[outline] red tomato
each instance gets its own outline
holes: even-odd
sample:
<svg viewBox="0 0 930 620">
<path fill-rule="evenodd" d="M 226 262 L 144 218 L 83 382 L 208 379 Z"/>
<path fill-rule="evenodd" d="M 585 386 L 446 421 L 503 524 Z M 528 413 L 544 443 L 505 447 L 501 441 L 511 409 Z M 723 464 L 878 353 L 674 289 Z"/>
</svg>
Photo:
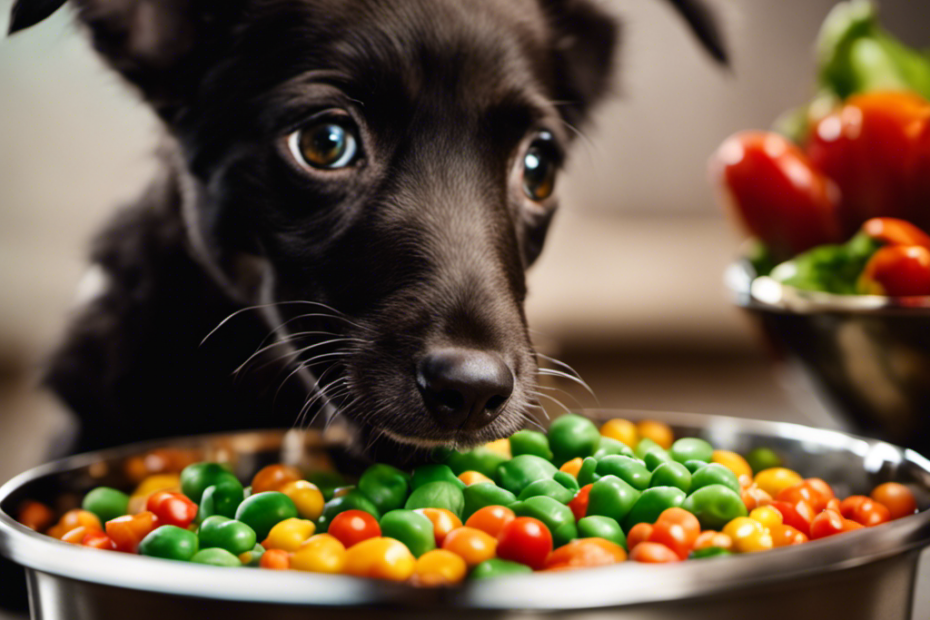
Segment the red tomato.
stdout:
<svg viewBox="0 0 930 620">
<path fill-rule="evenodd" d="M 812 132 L 807 150 L 813 165 L 822 171 L 839 186 L 841 194 L 839 213 L 845 236 L 850 236 L 866 221 L 874 217 L 891 217 L 905 219 L 923 227 L 928 226 L 926 205 L 930 199 L 930 194 L 923 193 L 920 165 L 930 112 L 930 104 L 918 95 L 902 92 L 873 92 L 850 97 L 842 108 L 820 120 Z"/>
<path fill-rule="evenodd" d="M 578 491 L 573 499 L 569 502 L 568 506 L 572 511 L 576 521 L 578 521 L 585 517 L 589 499 L 589 495 L 592 485 L 593 484 L 587 484 Z"/>
<path fill-rule="evenodd" d="M 868 236 L 887 245 L 917 245 L 930 249 L 930 236 L 909 222 L 895 218 L 885 217 L 869 219 L 863 224 L 862 229 Z"/>
<path fill-rule="evenodd" d="M 631 551 L 630 556 L 631 560 L 644 563 L 669 563 L 681 561 L 681 558 L 673 551 L 669 548 L 659 543 L 646 541 L 639 544 Z"/>
<path fill-rule="evenodd" d="M 196 517 L 199 507 L 182 493 L 163 491 L 151 494 L 146 503 L 146 509 L 155 514 L 158 518 L 160 525 L 173 525 L 185 529 L 191 524 Z"/>
<path fill-rule="evenodd" d="M 882 524 L 891 520 L 890 511 L 884 506 L 868 497 L 862 496 L 852 496 L 845 499 L 841 504 L 841 513 L 843 517 L 868 527 Z"/>
<path fill-rule="evenodd" d="M 763 241 L 776 256 L 783 259 L 818 245 L 839 242 L 843 239 L 836 216 L 838 193 L 833 183 L 811 163 L 800 149 L 782 136 L 770 132 L 748 131 L 731 136 L 721 145 L 711 161 L 711 171 L 724 191 L 724 195 L 748 231 Z"/>
<path fill-rule="evenodd" d="M 824 510 L 813 519 L 810 530 L 810 539 L 814 540 L 838 534 L 845 531 L 845 520 L 840 513 L 830 510 Z"/>
<path fill-rule="evenodd" d="M 681 560 L 687 559 L 700 533 L 700 524 L 696 516 L 681 508 L 669 508 L 662 512 L 653 527 L 653 531 L 649 538 L 649 542 L 657 542 L 667 547 L 676 553 Z"/>
<path fill-rule="evenodd" d="M 369 513 L 359 510 L 347 510 L 334 517 L 328 528 L 328 533 L 342 543 L 347 549 L 358 543 L 368 539 L 382 536 L 380 526 L 377 520 Z"/>
<path fill-rule="evenodd" d="M 905 486 L 901 484 L 893 482 L 889 482 L 880 485 L 875 488 L 870 495 L 871 498 L 885 506 L 889 510 L 891 518 L 895 519 L 914 514 L 917 510 L 917 506 L 916 501 L 911 491 Z"/>
<path fill-rule="evenodd" d="M 501 558 L 528 565 L 535 570 L 543 568 L 547 558 L 553 547 L 551 534 L 546 526 L 538 520 L 530 517 L 518 517 L 504 525 L 498 537 L 497 555 Z"/>
<path fill-rule="evenodd" d="M 82 546 L 104 550 L 116 551 L 116 544 L 106 533 L 99 531 L 93 531 L 85 535 L 81 543 Z"/>
<path fill-rule="evenodd" d="M 786 502 L 792 505 L 796 505 L 798 501 L 806 501 L 811 507 L 814 513 L 818 513 L 825 509 L 829 500 L 834 498 L 835 496 L 831 488 L 823 481 L 819 479 L 806 479 L 799 483 L 786 488 L 779 492 L 776 499 L 781 502 Z"/>
<path fill-rule="evenodd" d="M 795 505 L 785 502 L 780 501 L 769 504 L 781 513 L 783 518 L 783 523 L 792 527 L 802 532 L 810 532 L 811 526 L 811 522 L 814 517 L 813 509 L 805 501 L 800 501 Z"/>
<path fill-rule="evenodd" d="M 545 570 L 570 570 L 578 568 L 594 567 L 618 563 L 627 560 L 627 555 L 623 548 L 602 538 L 585 538 L 574 540 L 550 553 L 545 563 Z"/>
<path fill-rule="evenodd" d="M 134 515 L 125 515 L 106 522 L 105 527 L 106 533 L 114 542 L 118 551 L 130 553 L 135 553 L 139 544 L 144 537 L 160 525 L 157 516 L 148 510 Z"/>
<path fill-rule="evenodd" d="M 801 544 L 808 541 L 808 536 L 795 528 L 784 524 L 770 526 L 769 530 L 773 543 L 773 547 L 781 547 Z"/>
<path fill-rule="evenodd" d="M 649 540 L 652 535 L 654 528 L 652 524 L 643 522 L 635 525 L 631 528 L 627 535 L 627 548 L 631 550 L 641 543 Z"/>
<path fill-rule="evenodd" d="M 509 508 L 502 506 L 486 506 L 473 513 L 467 520 L 465 526 L 483 531 L 492 536 L 497 537 L 504 526 L 515 518 L 514 512 Z"/>
<path fill-rule="evenodd" d="M 857 284 L 858 289 L 863 293 L 870 294 L 896 296 L 915 296 L 930 295 L 930 249 L 917 245 L 899 245 L 880 248 L 870 259 L 866 265 Z"/>
</svg>

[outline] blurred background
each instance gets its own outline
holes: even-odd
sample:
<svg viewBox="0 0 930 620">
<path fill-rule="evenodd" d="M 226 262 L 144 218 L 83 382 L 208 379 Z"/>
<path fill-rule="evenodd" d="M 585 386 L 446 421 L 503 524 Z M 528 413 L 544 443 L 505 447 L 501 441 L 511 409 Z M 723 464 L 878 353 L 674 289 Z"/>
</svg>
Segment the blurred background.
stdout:
<svg viewBox="0 0 930 620">
<path fill-rule="evenodd" d="M 756 332 L 730 304 L 722 286 L 722 272 L 741 240 L 717 207 L 705 171 L 707 157 L 728 134 L 744 128 L 766 128 L 783 111 L 811 95 L 813 72 L 812 43 L 833 0 L 742 0 L 716 4 L 734 62 L 730 70 L 719 70 L 699 48 L 677 15 L 661 0 L 604 0 L 625 24 L 616 98 L 600 108 L 561 180 L 562 206 L 543 257 L 530 275 L 529 317 L 542 350 L 574 365 L 607 407 L 698 411 L 832 425 L 803 383 L 772 366 Z M 50 445 L 68 429 L 68 419 L 53 398 L 34 387 L 43 356 L 62 331 L 85 264 L 89 238 L 122 202 L 133 199 L 153 172 L 157 123 L 133 95 L 93 55 L 67 10 L 42 25 L 0 42 L 0 292 L 0 481 L 45 459 Z M 930 2 L 887 0 L 881 3 L 884 25 L 910 44 L 930 44 Z M 0 0 L 0 30 L 5 31 L 11 0 Z M 565 385 L 586 407 L 594 400 Z"/>
</svg>

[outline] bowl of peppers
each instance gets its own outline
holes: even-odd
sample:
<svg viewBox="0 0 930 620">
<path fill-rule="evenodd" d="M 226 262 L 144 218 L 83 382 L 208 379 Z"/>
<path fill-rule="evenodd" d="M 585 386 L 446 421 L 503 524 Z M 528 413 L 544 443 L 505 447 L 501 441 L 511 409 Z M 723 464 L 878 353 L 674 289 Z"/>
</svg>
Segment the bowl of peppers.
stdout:
<svg viewBox="0 0 930 620">
<path fill-rule="evenodd" d="M 777 355 L 800 364 L 832 409 L 860 430 L 921 449 L 930 446 L 930 334 L 930 52 L 909 48 L 880 26 L 875 6 L 858 0 L 836 6 L 823 25 L 817 46 L 819 68 L 816 94 L 811 101 L 777 120 L 773 131 L 743 131 L 726 139 L 710 160 L 711 176 L 729 213 L 750 236 L 742 256 L 727 272 L 727 282 L 736 302 L 758 321 Z"/>
</svg>

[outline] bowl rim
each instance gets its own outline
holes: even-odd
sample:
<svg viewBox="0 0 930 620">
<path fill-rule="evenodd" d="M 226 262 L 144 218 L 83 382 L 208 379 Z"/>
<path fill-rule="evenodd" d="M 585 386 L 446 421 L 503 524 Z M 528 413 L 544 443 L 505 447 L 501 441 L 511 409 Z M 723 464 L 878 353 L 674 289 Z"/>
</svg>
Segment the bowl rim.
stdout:
<svg viewBox="0 0 930 620">
<path fill-rule="evenodd" d="M 703 561 L 666 565 L 623 564 L 570 572 L 509 576 L 450 588 L 428 589 L 342 575 L 307 574 L 295 571 L 219 570 L 215 567 L 163 561 L 126 554 L 100 552 L 64 543 L 27 529 L 0 508 L 0 553 L 32 570 L 99 585 L 178 596 L 270 604 L 301 605 L 316 607 L 355 607 L 397 605 L 407 608 L 445 610 L 452 608 L 511 610 L 593 609 L 703 597 L 718 593 L 854 568 L 930 545 L 930 510 L 879 526 L 797 546 L 717 560 L 716 569 L 708 571 Z M 647 411 L 591 409 L 582 412 L 601 419 L 620 416 L 630 419 L 658 419 L 675 426 L 700 429 L 713 433 L 755 434 L 819 444 L 886 462 L 891 459 L 914 466 L 924 475 L 930 489 L 930 461 L 915 452 L 877 440 L 795 424 L 709 415 Z M 84 467 L 103 458 L 121 458 L 153 447 L 184 445 L 221 438 L 250 436 L 248 432 L 148 442 L 65 458 L 25 471 L 0 487 L 0 505 L 18 488 L 40 478 Z"/>
<path fill-rule="evenodd" d="M 801 289 L 779 282 L 768 276 L 759 276 L 747 257 L 739 257 L 728 265 L 724 273 L 724 282 L 735 305 L 745 308 L 783 313 L 810 314 L 827 312 L 857 314 L 913 314 L 921 316 L 930 316 L 930 296 L 909 296 L 845 295 Z"/>
</svg>

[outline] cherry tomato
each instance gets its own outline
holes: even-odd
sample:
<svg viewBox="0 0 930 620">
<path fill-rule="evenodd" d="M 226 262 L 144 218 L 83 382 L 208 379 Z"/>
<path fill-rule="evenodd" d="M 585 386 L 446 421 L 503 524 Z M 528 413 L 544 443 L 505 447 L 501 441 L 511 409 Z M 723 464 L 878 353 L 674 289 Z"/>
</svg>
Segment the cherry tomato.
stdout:
<svg viewBox="0 0 930 620">
<path fill-rule="evenodd" d="M 276 570 L 286 570 L 290 569 L 290 554 L 286 551 L 279 549 L 268 549 L 262 555 L 259 564 L 260 568 Z"/>
<path fill-rule="evenodd" d="M 869 527 L 882 524 L 891 520 L 890 511 L 884 506 L 868 497 L 862 496 L 853 496 L 845 499 L 841 504 L 841 513 L 844 518 L 849 519 L 865 526 Z"/>
<path fill-rule="evenodd" d="M 639 544 L 633 548 L 630 554 L 630 559 L 637 562 L 646 563 L 670 563 L 682 561 L 680 557 L 671 549 L 659 543 L 646 541 Z"/>
<path fill-rule="evenodd" d="M 631 528 L 627 534 L 627 548 L 632 551 L 639 543 L 648 541 L 652 535 L 654 527 L 652 524 L 643 522 L 635 525 Z"/>
<path fill-rule="evenodd" d="M 731 136 L 721 145 L 711 161 L 711 172 L 716 178 L 730 206 L 750 233 L 763 241 L 773 254 L 783 260 L 818 245 L 839 242 L 843 239 L 837 219 L 837 202 L 839 195 L 834 183 L 815 167 L 800 149 L 782 136 L 770 132 L 748 131 Z"/>
<path fill-rule="evenodd" d="M 264 492 L 273 491 L 280 491 L 281 487 L 290 482 L 301 480 L 303 476 L 299 470 L 291 466 L 279 464 L 273 464 L 262 468 L 253 478 L 251 486 L 253 495 Z"/>
<path fill-rule="evenodd" d="M 395 581 L 405 581 L 413 575 L 416 565 L 416 559 L 404 544 L 396 540 L 388 538 L 377 537 L 365 540 L 348 549 L 345 563 L 344 572 L 350 575 Z"/>
<path fill-rule="evenodd" d="M 758 507 L 770 504 L 773 501 L 771 495 L 761 489 L 755 484 L 751 482 L 748 485 L 744 486 L 741 492 L 741 498 L 748 512 Z"/>
<path fill-rule="evenodd" d="M 840 513 L 830 510 L 825 510 L 812 519 L 810 531 L 810 539 L 814 540 L 838 534 L 845 531 L 845 520 Z"/>
<path fill-rule="evenodd" d="M 85 527 L 99 530 L 103 527 L 98 517 L 91 512 L 81 509 L 73 509 L 68 511 L 59 519 L 58 523 L 47 531 L 49 536 L 60 539 L 70 531 L 78 527 Z"/>
<path fill-rule="evenodd" d="M 160 525 L 173 525 L 186 529 L 196 518 L 198 511 L 198 505 L 193 502 L 182 493 L 176 492 L 159 491 L 150 495 L 146 503 L 146 509 L 155 514 L 159 521 Z"/>
<path fill-rule="evenodd" d="M 531 517 L 518 517 L 504 525 L 498 536 L 497 554 L 500 558 L 528 565 L 535 570 L 541 569 L 545 564 L 546 559 L 553 547 L 551 534 L 546 526 L 540 521 Z"/>
<path fill-rule="evenodd" d="M 782 522 L 802 532 L 810 532 L 811 527 L 811 523 L 814 517 L 813 509 L 803 500 L 794 505 L 784 502 L 774 502 L 769 505 L 780 512 L 782 516 Z"/>
<path fill-rule="evenodd" d="M 346 550 L 343 544 L 330 534 L 317 534 L 305 541 L 293 554 L 291 558 L 291 567 L 300 571 L 335 574 L 341 573 L 344 567 L 346 555 Z"/>
<path fill-rule="evenodd" d="M 441 547 L 445 538 L 450 532 L 463 526 L 461 520 L 453 513 L 447 509 L 439 508 L 422 508 L 414 511 L 427 517 L 431 522 L 433 526 L 433 530 L 436 546 Z M 494 532 L 491 536 L 497 536 Z"/>
<path fill-rule="evenodd" d="M 498 541 L 493 536 L 479 529 L 468 527 L 461 527 L 447 534 L 441 548 L 459 555 L 465 561 L 470 569 L 482 562 L 495 557 Z"/>
<path fill-rule="evenodd" d="M 783 524 L 777 524 L 769 527 L 769 532 L 771 536 L 773 545 L 775 548 L 800 544 L 808 541 L 808 536 L 792 526 Z"/>
<path fill-rule="evenodd" d="M 887 245 L 918 245 L 930 249 L 930 235 L 907 221 L 888 217 L 871 218 L 863 224 L 862 231 L 872 238 Z"/>
<path fill-rule="evenodd" d="M 108 535 L 101 531 L 93 531 L 86 534 L 81 542 L 81 546 L 103 550 L 114 551 L 116 550 L 116 544 Z"/>
<path fill-rule="evenodd" d="M 866 294 L 896 296 L 917 296 L 930 295 L 930 249 L 922 246 L 906 245 L 881 247 L 868 261 L 857 283 L 857 287 L 860 292 Z"/>
<path fill-rule="evenodd" d="M 101 531 L 95 528 L 84 526 L 80 526 L 71 530 L 62 536 L 61 541 L 69 544 L 80 545 L 83 543 L 85 536 L 99 532 Z"/>
<path fill-rule="evenodd" d="M 726 524 L 722 532 L 730 537 L 733 543 L 731 548 L 738 553 L 744 553 L 765 551 L 773 548 L 773 541 L 770 533 L 761 523 L 748 517 L 737 517 Z"/>
<path fill-rule="evenodd" d="M 130 553 L 136 553 L 139 544 L 146 536 L 160 525 L 157 516 L 148 510 L 134 515 L 128 515 L 108 521 L 105 525 L 107 533 L 115 543 L 118 551 Z"/>
<path fill-rule="evenodd" d="M 544 570 L 570 570 L 580 568 L 602 566 L 622 562 L 627 559 L 627 554 L 621 546 L 600 538 L 584 538 L 574 540 L 553 551 L 548 557 L 545 563 Z"/>
<path fill-rule="evenodd" d="M 381 528 L 376 518 L 367 512 L 353 509 L 342 512 L 335 516 L 329 526 L 328 533 L 336 538 L 348 549 L 365 540 L 381 536 Z"/>
<path fill-rule="evenodd" d="M 41 532 L 46 530 L 52 523 L 54 519 L 54 515 L 49 507 L 37 501 L 25 501 L 20 508 L 17 519 L 22 525 L 35 531 Z"/>
<path fill-rule="evenodd" d="M 494 537 L 498 537 L 504 526 L 515 519 L 514 511 L 504 506 L 493 505 L 483 507 L 470 516 L 467 520 L 465 526 L 483 531 Z"/>
<path fill-rule="evenodd" d="M 417 560 L 412 580 L 415 585 L 431 587 L 454 585 L 464 580 L 468 570 L 467 564 L 459 555 L 444 549 L 434 549 L 424 554 Z"/>
<path fill-rule="evenodd" d="M 889 482 L 880 485 L 875 488 L 870 495 L 871 498 L 885 506 L 889 511 L 891 519 L 896 519 L 914 514 L 917 510 L 917 504 L 913 494 L 907 487 L 901 484 L 893 482 Z"/>
<path fill-rule="evenodd" d="M 590 492 L 593 485 L 593 483 L 584 486 L 576 493 L 574 498 L 568 503 L 568 507 L 571 509 L 576 521 L 580 520 L 586 516 Z"/>
<path fill-rule="evenodd" d="M 693 546 L 695 551 L 707 548 L 718 548 L 728 550 L 732 548 L 733 541 L 728 535 L 712 530 L 706 530 L 697 537 Z"/>
<path fill-rule="evenodd" d="M 776 496 L 776 500 L 786 502 L 793 505 L 802 500 L 806 501 L 811 507 L 816 514 L 825 509 L 827 502 L 835 497 L 832 489 L 823 480 L 817 479 L 806 479 L 796 484 L 781 490 Z"/>
<path fill-rule="evenodd" d="M 696 516 L 681 508 L 672 507 L 662 512 L 653 526 L 653 530 L 649 538 L 649 542 L 658 542 L 671 549 L 683 560 L 687 558 L 697 538 L 700 534 L 700 524 Z"/>
<path fill-rule="evenodd" d="M 296 506 L 298 514 L 301 518 L 312 520 L 317 520 L 323 512 L 325 501 L 322 491 L 317 486 L 310 482 L 305 480 L 296 480 L 281 485 L 278 490 L 290 498 Z"/>
</svg>

